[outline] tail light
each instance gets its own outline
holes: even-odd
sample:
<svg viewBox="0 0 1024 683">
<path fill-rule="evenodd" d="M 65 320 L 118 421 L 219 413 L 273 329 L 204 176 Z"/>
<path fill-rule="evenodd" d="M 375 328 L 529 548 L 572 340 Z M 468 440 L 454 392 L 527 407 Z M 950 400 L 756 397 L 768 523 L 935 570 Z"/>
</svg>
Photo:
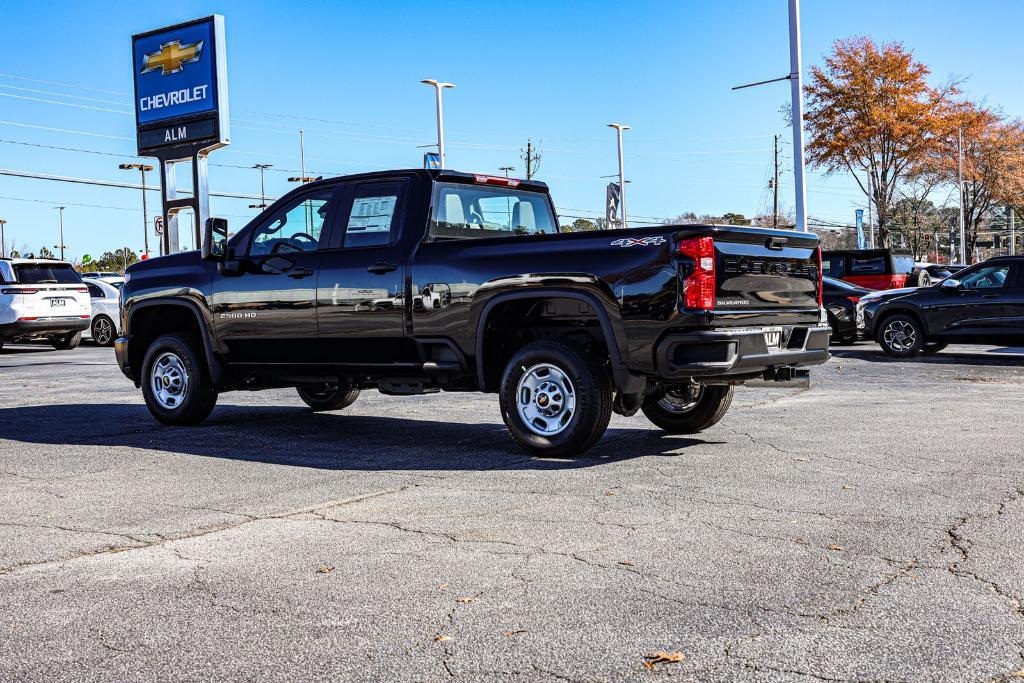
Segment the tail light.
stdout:
<svg viewBox="0 0 1024 683">
<path fill-rule="evenodd" d="M 477 184 L 494 185 L 503 186 L 513 188 L 517 187 L 521 183 L 518 179 L 502 177 L 483 175 L 478 174 L 474 176 L 474 179 Z"/>
<path fill-rule="evenodd" d="M 72 288 L 74 292 L 84 293 L 88 293 L 88 288 L 83 286 L 84 287 L 76 287 Z"/>
<path fill-rule="evenodd" d="M 848 296 L 847 299 L 848 300 L 855 304 L 859 303 L 860 299 L 860 297 L 856 296 Z"/>
<path fill-rule="evenodd" d="M 684 302 L 686 309 L 713 310 L 715 303 L 715 251 L 712 237 L 699 237 L 681 240 L 677 248 L 677 254 L 692 259 L 693 263 L 693 270 L 687 277 L 684 284 Z"/>
<path fill-rule="evenodd" d="M 0 291 L 0 293 L 7 295 L 36 294 L 40 291 L 38 288 L 22 288 L 5 288 Z"/>
<path fill-rule="evenodd" d="M 39 319 L 38 317 L 22 317 L 18 318 L 18 321 L 35 321 Z"/>
<path fill-rule="evenodd" d="M 817 249 L 816 259 L 817 267 L 817 303 L 820 309 L 823 304 L 823 290 L 824 286 L 823 279 L 823 274 L 822 251 L 820 245 Z"/>
</svg>

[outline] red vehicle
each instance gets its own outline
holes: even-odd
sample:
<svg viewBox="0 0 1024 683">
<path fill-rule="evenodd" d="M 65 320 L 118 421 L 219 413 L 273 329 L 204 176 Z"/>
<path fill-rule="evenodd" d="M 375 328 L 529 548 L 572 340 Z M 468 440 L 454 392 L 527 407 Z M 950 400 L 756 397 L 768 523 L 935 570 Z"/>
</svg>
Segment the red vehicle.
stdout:
<svg viewBox="0 0 1024 683">
<path fill-rule="evenodd" d="M 864 250 L 845 250 L 825 251 L 822 255 L 823 276 L 842 280 L 859 286 L 877 290 L 896 289 L 907 286 L 907 279 L 914 267 L 914 259 L 910 253 L 894 252 L 889 249 L 868 249 Z"/>
</svg>

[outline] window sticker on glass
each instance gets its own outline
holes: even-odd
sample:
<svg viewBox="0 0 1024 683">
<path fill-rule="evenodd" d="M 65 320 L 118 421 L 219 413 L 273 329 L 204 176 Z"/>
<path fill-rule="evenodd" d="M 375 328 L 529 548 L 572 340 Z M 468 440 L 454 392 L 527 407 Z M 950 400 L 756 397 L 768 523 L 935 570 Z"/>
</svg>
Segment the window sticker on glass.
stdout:
<svg viewBox="0 0 1024 683">
<path fill-rule="evenodd" d="M 390 232 L 392 220 L 398 196 L 392 195 L 387 196 L 367 197 L 356 197 L 353 201 L 352 209 L 348 225 L 348 232 Z"/>
</svg>

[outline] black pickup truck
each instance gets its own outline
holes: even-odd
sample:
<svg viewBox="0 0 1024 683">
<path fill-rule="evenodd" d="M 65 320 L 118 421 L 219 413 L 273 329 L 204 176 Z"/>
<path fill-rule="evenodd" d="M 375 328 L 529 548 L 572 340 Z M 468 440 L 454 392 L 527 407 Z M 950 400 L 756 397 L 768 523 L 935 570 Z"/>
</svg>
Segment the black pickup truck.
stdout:
<svg viewBox="0 0 1024 683">
<path fill-rule="evenodd" d="M 141 388 L 152 415 L 166 424 L 195 424 L 208 417 L 221 391 L 293 386 L 313 410 L 338 410 L 350 405 L 364 388 L 403 396 L 447 390 L 498 393 L 503 417 L 515 440 L 531 453 L 566 456 L 586 450 L 603 435 L 613 411 L 628 416 L 642 410 L 656 425 L 673 433 L 693 433 L 717 423 L 729 408 L 735 386 L 749 380 L 789 381 L 828 359 L 829 328 L 821 316 L 821 268 L 817 237 L 809 234 L 727 226 L 670 225 L 621 231 L 561 232 L 545 183 L 438 170 L 408 170 L 357 175 L 309 183 L 284 196 L 229 239 L 225 221 L 211 218 L 204 227 L 203 251 L 176 254 L 132 265 L 123 290 L 122 336 L 115 344 L 120 369 Z"/>
</svg>

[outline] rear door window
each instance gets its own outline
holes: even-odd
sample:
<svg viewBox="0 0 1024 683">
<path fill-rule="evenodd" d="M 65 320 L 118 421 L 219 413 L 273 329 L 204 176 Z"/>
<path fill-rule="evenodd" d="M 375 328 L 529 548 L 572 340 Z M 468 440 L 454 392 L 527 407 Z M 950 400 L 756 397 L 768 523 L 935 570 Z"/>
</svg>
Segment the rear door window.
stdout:
<svg viewBox="0 0 1024 683">
<path fill-rule="evenodd" d="M 887 274 L 886 258 L 883 256 L 862 257 L 852 256 L 850 260 L 851 264 L 850 275 L 883 275 Z"/>
<path fill-rule="evenodd" d="M 404 181 L 386 181 L 361 183 L 355 186 L 345 228 L 343 248 L 353 248 L 390 245 L 397 240 L 399 229 L 399 215 L 401 207 Z"/>
<path fill-rule="evenodd" d="M 83 282 L 77 272 L 68 264 L 16 264 L 14 268 L 18 282 L 22 284 L 74 284 Z"/>
<path fill-rule="evenodd" d="M 825 276 L 838 279 L 844 277 L 845 273 L 845 263 L 846 257 L 843 255 L 832 255 L 824 258 L 822 263 L 823 273 Z"/>
</svg>

